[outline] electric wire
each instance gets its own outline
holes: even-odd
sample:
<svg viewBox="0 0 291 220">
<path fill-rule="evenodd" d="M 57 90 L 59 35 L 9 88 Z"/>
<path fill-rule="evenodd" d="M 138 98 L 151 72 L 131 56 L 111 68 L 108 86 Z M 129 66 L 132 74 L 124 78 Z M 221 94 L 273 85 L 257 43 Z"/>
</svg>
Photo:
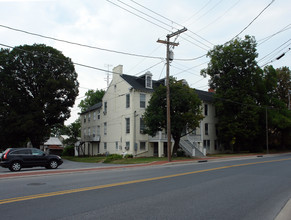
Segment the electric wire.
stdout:
<svg viewBox="0 0 291 220">
<path fill-rule="evenodd" d="M 207 28 L 219 20 L 223 17 L 231 10 L 241 1 L 239 0 L 237 1 L 230 7 L 225 11 L 218 17 L 206 25 L 200 29 L 195 32 L 200 32 L 205 29 Z"/>
<path fill-rule="evenodd" d="M 129 0 L 132 2 L 149 11 L 154 14 L 159 16 L 170 22 L 183 28 L 184 26 L 160 14 L 148 8 L 133 0 Z M 195 33 L 188 29 L 188 31 L 195 35 L 196 36 L 203 40 L 211 45 L 215 45 L 214 44 L 210 42 L 201 36 Z M 195 40 L 199 42 L 201 42 L 196 39 Z M 204 43 L 203 45 L 205 45 Z"/>
<path fill-rule="evenodd" d="M 168 31 L 166 32 L 170 32 L 172 31 L 154 22 L 150 21 L 150 20 L 139 15 L 119 5 L 109 0 L 105 0 L 108 2 L 128 12 L 148 22 L 162 29 Z M 181 38 L 190 43 L 206 51 L 208 51 L 208 49 L 206 49 L 203 47 L 191 41 L 190 40 L 183 37 L 181 37 Z M 192 37 L 191 38 L 198 41 Z M 201 43 L 201 41 L 199 41 L 197 42 Z M 170 27 L 172 26 L 168 25 L 166 26 L 170 26 Z M 177 29 L 176 27 L 175 29 Z M 204 45 L 205 47 L 205 44 Z"/>
<path fill-rule="evenodd" d="M 275 0 L 272 0 L 258 15 L 244 28 L 234 37 L 230 40 L 234 40 L 232 39 L 236 38 L 242 33 L 256 20 L 266 9 L 272 5 Z"/>
<path fill-rule="evenodd" d="M 291 27 L 288 26 L 291 26 L 291 24 L 289 24 L 283 28 L 275 33 L 271 35 L 257 41 L 257 42 L 261 42 L 257 45 L 259 46 L 261 45 L 270 39 L 278 34 L 279 34 L 290 29 L 291 29 Z"/>
<path fill-rule="evenodd" d="M 27 31 L 15 28 L 0 24 L 0 28 L 1 27 L 15 31 L 39 37 L 56 41 L 73 45 L 84 47 L 88 48 L 93 49 L 104 51 L 114 53 L 131 56 L 146 58 L 155 59 L 163 59 L 162 57 L 158 57 L 142 55 L 138 54 L 125 52 L 108 49 L 88 45 L 70 41 L 44 35 Z"/>
</svg>

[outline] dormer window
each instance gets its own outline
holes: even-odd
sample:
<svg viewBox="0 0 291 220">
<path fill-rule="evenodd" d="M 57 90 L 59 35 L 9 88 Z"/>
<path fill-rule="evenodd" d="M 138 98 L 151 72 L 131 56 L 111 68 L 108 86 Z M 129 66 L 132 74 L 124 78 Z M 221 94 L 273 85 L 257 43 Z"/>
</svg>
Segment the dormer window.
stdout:
<svg viewBox="0 0 291 220">
<path fill-rule="evenodd" d="M 152 89 L 152 74 L 149 72 L 148 71 L 145 75 L 145 87 L 149 89 Z"/>
</svg>

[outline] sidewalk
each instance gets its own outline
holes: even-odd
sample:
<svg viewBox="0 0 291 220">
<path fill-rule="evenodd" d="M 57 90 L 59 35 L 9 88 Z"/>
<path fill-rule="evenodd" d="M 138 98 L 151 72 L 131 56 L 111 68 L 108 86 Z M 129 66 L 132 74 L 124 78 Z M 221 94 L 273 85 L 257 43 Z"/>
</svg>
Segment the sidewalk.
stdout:
<svg viewBox="0 0 291 220">
<path fill-rule="evenodd" d="M 267 155 L 259 154 L 257 155 L 244 155 L 236 156 L 214 157 L 206 157 L 193 159 L 179 160 L 174 160 L 170 162 L 166 161 L 157 161 L 149 163 L 143 164 L 118 165 L 114 166 L 102 167 L 78 168 L 72 169 L 61 169 L 49 170 L 45 169 L 41 170 L 31 170 L 33 171 L 28 170 L 17 172 L 12 172 L 8 171 L 4 173 L 0 173 L 0 179 L 3 178 L 23 177 L 30 176 L 48 175 L 55 174 L 71 173 L 80 172 L 97 171 L 117 169 L 131 168 L 144 167 L 154 166 L 169 165 L 175 164 L 192 163 L 196 163 L 212 161 L 220 161 L 227 160 L 232 159 L 230 160 L 249 159 L 267 156 L 274 156 L 279 154 L 269 154 Z"/>
</svg>

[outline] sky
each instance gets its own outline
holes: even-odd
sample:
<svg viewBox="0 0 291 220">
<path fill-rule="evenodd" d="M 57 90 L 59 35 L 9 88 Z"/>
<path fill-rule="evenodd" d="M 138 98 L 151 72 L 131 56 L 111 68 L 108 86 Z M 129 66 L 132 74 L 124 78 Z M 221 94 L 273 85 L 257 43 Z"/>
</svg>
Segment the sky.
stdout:
<svg viewBox="0 0 291 220">
<path fill-rule="evenodd" d="M 60 51 L 74 62 L 80 86 L 79 93 L 74 106 L 71 110 L 71 117 L 64 123 L 68 125 L 78 118 L 80 110 L 77 106 L 84 97 L 87 89 L 107 89 L 107 77 L 109 73 L 109 82 L 112 77 L 111 70 L 118 65 L 123 65 L 124 74 L 139 76 L 150 70 L 153 75 L 153 79 L 157 80 L 166 77 L 166 45 L 157 42 L 158 39 L 165 40 L 167 35 L 187 27 L 185 32 L 171 38 L 171 42 L 179 43 L 179 45 L 173 48 L 174 58 L 170 65 L 170 75 L 179 79 L 185 79 L 192 88 L 208 91 L 208 79 L 200 75 L 200 71 L 208 66 L 209 58 L 205 55 L 216 45 L 222 45 L 236 37 L 242 38 L 246 35 L 254 36 L 257 42 L 258 65 L 262 67 L 267 64 L 279 68 L 285 66 L 291 68 L 291 4 L 290 0 L 181 0 L 177 1 L 169 0 L 32 0 L 0 0 L 0 48 L 13 47 L 26 44 L 31 45 L 35 43 L 51 46 Z M 286 54 L 280 59 L 276 60 L 281 54 Z"/>
</svg>

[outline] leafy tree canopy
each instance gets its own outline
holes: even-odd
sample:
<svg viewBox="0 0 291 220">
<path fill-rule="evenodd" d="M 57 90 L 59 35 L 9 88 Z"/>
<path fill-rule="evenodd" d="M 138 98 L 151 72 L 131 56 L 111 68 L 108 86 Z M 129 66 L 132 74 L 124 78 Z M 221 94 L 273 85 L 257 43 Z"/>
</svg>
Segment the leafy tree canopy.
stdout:
<svg viewBox="0 0 291 220">
<path fill-rule="evenodd" d="M 51 47 L 41 44 L 18 46 L 11 50 L 5 50 L 1 49 L 0 54 L 0 125 L 2 135 L 0 140 L 2 145 L 7 146 L 12 145 L 17 146 L 29 139 L 34 147 L 39 147 L 49 135 L 51 127 L 57 124 L 62 124 L 66 119 L 70 117 L 70 107 L 72 107 L 78 94 L 78 87 L 77 74 L 70 58 L 66 57 L 59 51 Z"/>
<path fill-rule="evenodd" d="M 78 106 L 80 109 L 81 107 L 81 112 L 85 111 L 87 109 L 91 106 L 100 102 L 102 102 L 102 99 L 105 93 L 105 90 L 100 90 L 96 89 L 96 91 L 92 90 L 88 90 L 85 94 L 86 98 L 82 100 Z"/>
<path fill-rule="evenodd" d="M 286 92 L 289 87 L 284 85 L 290 83 L 290 70 L 288 75 L 288 68 L 283 68 L 276 70 L 271 66 L 265 67 L 263 71 L 257 64 L 256 59 L 258 55 L 256 51 L 256 42 L 254 38 L 246 35 L 244 39 L 237 38 L 223 45 L 215 46 L 213 50 L 209 51 L 207 56 L 211 58 L 207 68 L 202 70 L 200 74 L 210 76 L 209 84 L 211 88 L 215 89 L 215 104 L 219 121 L 218 126 L 218 135 L 221 142 L 225 147 L 234 150 L 261 150 L 264 144 L 266 121 L 266 107 L 269 112 L 268 121 L 272 127 L 268 130 L 275 134 L 277 128 L 287 129 L 289 126 L 288 117 L 289 113 L 283 103 L 286 102 Z"/>
<path fill-rule="evenodd" d="M 176 153 L 182 133 L 185 128 L 193 129 L 199 126 L 199 123 L 203 118 L 201 111 L 201 101 L 198 97 L 194 89 L 191 89 L 188 85 L 184 85 L 181 81 L 177 81 L 171 77 L 170 84 L 170 97 L 171 129 L 171 133 L 175 142 L 174 146 L 173 153 Z M 150 100 L 143 117 L 146 127 L 145 132 L 150 135 L 154 136 L 157 132 L 167 128 L 166 99 L 166 86 L 160 85 L 154 92 Z"/>
</svg>

